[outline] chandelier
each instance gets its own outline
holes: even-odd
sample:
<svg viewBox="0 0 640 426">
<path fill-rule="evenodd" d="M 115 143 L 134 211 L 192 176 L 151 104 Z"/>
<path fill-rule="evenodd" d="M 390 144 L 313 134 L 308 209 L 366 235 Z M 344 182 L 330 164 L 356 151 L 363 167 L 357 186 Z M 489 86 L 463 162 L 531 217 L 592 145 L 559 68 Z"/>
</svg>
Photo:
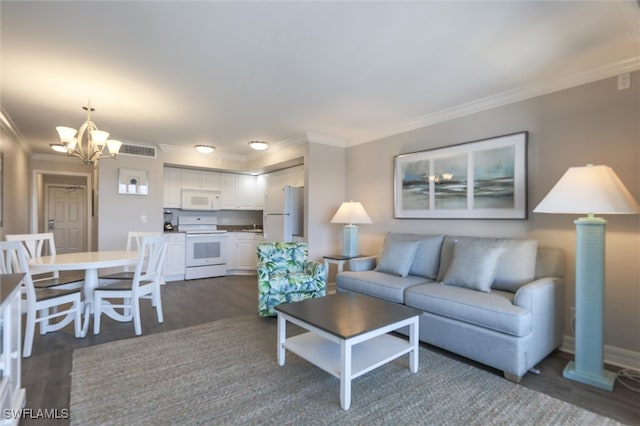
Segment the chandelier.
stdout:
<svg viewBox="0 0 640 426">
<path fill-rule="evenodd" d="M 87 112 L 87 119 L 78 130 L 68 127 L 60 126 L 56 127 L 61 143 L 51 145 L 52 149 L 58 152 L 63 152 L 70 156 L 75 156 L 80 158 L 85 164 L 97 166 L 99 158 L 108 157 L 103 155 L 103 151 L 106 145 L 110 157 L 115 159 L 120 149 L 122 142 L 116 140 L 108 139 L 109 133 L 105 131 L 99 130 L 93 121 L 91 121 L 91 112 L 96 111 L 91 106 L 91 102 L 89 99 L 88 106 L 81 107 Z"/>
</svg>

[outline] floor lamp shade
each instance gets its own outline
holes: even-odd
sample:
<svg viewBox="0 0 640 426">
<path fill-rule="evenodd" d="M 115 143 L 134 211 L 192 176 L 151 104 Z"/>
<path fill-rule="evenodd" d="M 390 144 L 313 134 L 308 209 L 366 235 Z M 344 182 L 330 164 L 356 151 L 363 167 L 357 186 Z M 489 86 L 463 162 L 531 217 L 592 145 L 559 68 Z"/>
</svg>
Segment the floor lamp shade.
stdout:
<svg viewBox="0 0 640 426">
<path fill-rule="evenodd" d="M 358 256 L 357 238 L 358 229 L 357 224 L 368 224 L 372 223 L 364 208 L 360 202 L 348 201 L 350 202 L 343 202 L 331 220 L 331 223 L 338 223 L 345 224 L 343 230 L 343 256 L 348 257 L 354 257 Z"/>
<path fill-rule="evenodd" d="M 533 211 L 538 213 L 583 214 L 588 215 L 574 221 L 576 226 L 575 323 L 575 359 L 566 366 L 563 372 L 563 377 L 611 391 L 615 381 L 615 374 L 603 369 L 603 338 L 605 255 L 605 234 L 606 220 L 594 216 L 594 214 L 629 214 L 640 213 L 640 207 L 622 182 L 610 167 L 589 165 L 584 167 L 571 167 L 562 177 Z"/>
</svg>

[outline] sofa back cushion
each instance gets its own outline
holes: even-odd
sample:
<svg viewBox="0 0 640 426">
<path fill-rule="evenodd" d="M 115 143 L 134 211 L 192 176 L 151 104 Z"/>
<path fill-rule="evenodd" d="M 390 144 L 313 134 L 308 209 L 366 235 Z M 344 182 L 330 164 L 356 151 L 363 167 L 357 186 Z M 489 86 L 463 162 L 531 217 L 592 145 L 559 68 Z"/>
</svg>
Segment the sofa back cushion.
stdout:
<svg viewBox="0 0 640 426">
<path fill-rule="evenodd" d="M 486 292 L 490 292 L 497 272 L 498 260 L 504 251 L 504 247 L 486 247 L 480 244 L 460 244 L 456 243 L 454 247 L 452 260 L 442 281 L 443 284 L 466 288 Z"/>
<path fill-rule="evenodd" d="M 381 255 L 380 256 L 375 271 L 382 272 L 402 277 L 406 277 L 409 273 L 419 242 L 408 240 L 401 240 L 390 238 L 386 238 L 384 244 Z"/>
<path fill-rule="evenodd" d="M 488 248 L 501 247 L 505 249 L 498 259 L 494 281 L 490 288 L 494 289 L 515 292 L 519 287 L 535 279 L 536 273 L 537 241 L 502 238 L 464 237 L 446 236 L 443 242 L 437 281 L 443 281 L 453 257 L 455 244 L 460 244 Z"/>
<path fill-rule="evenodd" d="M 429 235 L 415 234 L 387 233 L 385 240 L 385 245 L 387 240 L 396 241 L 417 241 L 418 245 L 411 263 L 408 274 L 411 275 L 428 278 L 434 281 L 438 274 L 442 244 L 444 239 L 444 235 Z"/>
</svg>

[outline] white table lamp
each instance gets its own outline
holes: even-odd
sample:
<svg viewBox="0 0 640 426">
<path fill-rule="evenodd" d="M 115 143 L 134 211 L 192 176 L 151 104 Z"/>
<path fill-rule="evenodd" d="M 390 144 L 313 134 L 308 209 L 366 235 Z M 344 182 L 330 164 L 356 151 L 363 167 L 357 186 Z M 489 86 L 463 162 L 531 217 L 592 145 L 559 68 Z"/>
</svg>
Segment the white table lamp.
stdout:
<svg viewBox="0 0 640 426">
<path fill-rule="evenodd" d="M 340 223 L 344 224 L 343 247 L 343 256 L 348 257 L 354 257 L 358 256 L 357 239 L 357 235 L 358 229 L 357 224 L 370 224 L 372 222 L 360 202 L 348 201 L 350 202 L 343 202 L 331 220 L 331 223 Z"/>
<path fill-rule="evenodd" d="M 575 220 L 576 229 L 575 320 L 575 360 L 570 362 L 563 371 L 563 377 L 611 391 L 615 381 L 615 374 L 603 369 L 603 330 L 605 255 L 605 232 L 606 220 L 594 216 L 594 214 L 629 214 L 640 213 L 640 207 L 615 173 L 610 167 L 602 165 L 588 165 L 584 167 L 571 167 L 562 177 L 533 211 L 537 213 L 588 214 Z"/>
</svg>

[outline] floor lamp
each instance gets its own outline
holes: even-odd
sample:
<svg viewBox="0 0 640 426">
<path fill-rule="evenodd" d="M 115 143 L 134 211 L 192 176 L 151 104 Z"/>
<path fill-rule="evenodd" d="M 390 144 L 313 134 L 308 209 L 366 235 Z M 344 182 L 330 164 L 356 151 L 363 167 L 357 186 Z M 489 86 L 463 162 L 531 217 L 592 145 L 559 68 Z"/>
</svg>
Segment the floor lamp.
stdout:
<svg viewBox="0 0 640 426">
<path fill-rule="evenodd" d="M 610 167 L 602 165 L 588 165 L 584 167 L 571 167 L 562 177 L 533 211 L 539 213 L 576 214 L 588 214 L 575 220 L 576 230 L 575 317 L 575 359 L 566 366 L 563 372 L 565 378 L 607 390 L 612 391 L 615 380 L 615 374 L 603 369 L 603 328 L 605 257 L 605 232 L 606 220 L 593 214 L 629 214 L 640 213 L 640 207 L 615 173 Z"/>
<path fill-rule="evenodd" d="M 357 224 L 370 224 L 372 222 L 360 202 L 348 201 L 350 202 L 343 202 L 331 220 L 331 223 L 340 223 L 345 224 L 343 230 L 343 256 L 349 258 L 358 257 L 357 238 L 358 229 Z"/>
</svg>

